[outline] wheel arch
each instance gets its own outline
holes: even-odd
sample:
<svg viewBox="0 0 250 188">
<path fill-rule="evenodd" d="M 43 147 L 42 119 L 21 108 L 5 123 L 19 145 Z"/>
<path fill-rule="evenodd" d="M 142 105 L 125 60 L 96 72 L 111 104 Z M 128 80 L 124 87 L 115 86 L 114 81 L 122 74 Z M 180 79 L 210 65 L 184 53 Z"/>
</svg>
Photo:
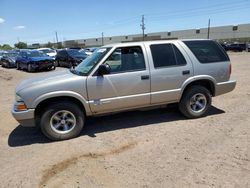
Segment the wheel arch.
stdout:
<svg viewBox="0 0 250 188">
<path fill-rule="evenodd" d="M 41 112 L 49 105 L 53 103 L 61 102 L 64 101 L 71 102 L 79 106 L 82 110 L 85 115 L 85 116 L 89 115 L 89 112 L 85 105 L 84 105 L 82 101 L 75 97 L 71 96 L 55 96 L 53 97 L 43 99 L 45 100 L 40 100 L 37 104 L 35 108 L 35 116 L 36 122 L 37 124 L 41 117 Z"/>
<path fill-rule="evenodd" d="M 209 90 L 210 94 L 213 96 L 215 96 L 216 90 L 215 86 L 216 84 L 215 80 L 211 77 L 206 76 L 204 77 L 198 77 L 192 78 L 188 80 L 183 84 L 181 93 L 180 98 L 181 99 L 186 90 L 193 86 L 198 85 L 202 86 Z"/>
</svg>

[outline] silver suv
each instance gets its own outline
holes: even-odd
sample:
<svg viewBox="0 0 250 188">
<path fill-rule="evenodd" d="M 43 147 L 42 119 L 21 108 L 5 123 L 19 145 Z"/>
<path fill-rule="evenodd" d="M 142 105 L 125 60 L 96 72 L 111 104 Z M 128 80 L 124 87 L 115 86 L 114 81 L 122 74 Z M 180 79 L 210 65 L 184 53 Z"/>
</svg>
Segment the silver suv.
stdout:
<svg viewBox="0 0 250 188">
<path fill-rule="evenodd" d="M 205 115 L 211 104 L 211 96 L 217 96 L 232 91 L 236 85 L 236 81 L 229 81 L 231 72 L 231 64 L 228 56 L 224 50 L 217 42 L 210 40 L 176 40 L 174 41 L 154 41 L 116 44 L 104 46 L 97 50 L 74 69 L 67 70 L 62 72 L 56 72 L 45 76 L 23 81 L 16 89 L 16 102 L 13 107 L 12 113 L 15 118 L 21 125 L 31 127 L 36 125 L 40 126 L 43 133 L 49 138 L 53 140 L 61 140 L 73 138 L 80 134 L 85 122 L 86 117 L 106 114 L 110 113 L 142 108 L 152 106 L 160 106 L 171 103 L 179 102 L 179 108 L 181 113 L 188 118 L 197 118 Z"/>
</svg>

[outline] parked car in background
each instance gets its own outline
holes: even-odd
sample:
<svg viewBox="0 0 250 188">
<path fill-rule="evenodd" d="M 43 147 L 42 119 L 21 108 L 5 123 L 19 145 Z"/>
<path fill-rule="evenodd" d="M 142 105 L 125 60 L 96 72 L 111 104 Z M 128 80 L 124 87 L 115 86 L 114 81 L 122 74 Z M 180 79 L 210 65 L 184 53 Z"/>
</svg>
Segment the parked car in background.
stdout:
<svg viewBox="0 0 250 188">
<path fill-rule="evenodd" d="M 241 52 L 245 50 L 246 50 L 246 46 L 247 48 L 246 43 L 234 43 L 232 44 L 231 44 L 227 46 L 227 50 L 237 52 Z"/>
<path fill-rule="evenodd" d="M 230 81 L 231 69 L 231 65 L 229 57 L 222 47 L 217 42 L 210 40 L 167 40 L 163 41 L 154 41 L 113 44 L 101 47 L 74 69 L 66 70 L 62 72 L 57 72 L 41 77 L 24 81 L 16 89 L 16 101 L 13 107 L 12 113 L 15 118 L 21 125 L 29 127 L 40 126 L 44 135 L 53 140 L 63 140 L 73 138 L 80 134 L 88 116 L 96 116 L 111 113 L 149 107 L 159 107 L 172 103 L 178 103 L 179 107 L 181 113 L 188 118 L 198 118 L 206 115 L 210 108 L 213 97 L 227 93 L 233 90 L 236 85 L 236 81 Z"/>
<path fill-rule="evenodd" d="M 92 48 L 86 48 L 84 49 L 85 53 L 89 56 L 93 54 L 92 53 L 98 48 L 94 47 Z"/>
<path fill-rule="evenodd" d="M 88 56 L 85 52 L 75 49 L 64 49 L 59 51 L 58 51 L 55 59 L 56 63 L 56 66 L 70 67 L 69 68 L 73 66 L 73 67 L 78 65 L 79 64 Z"/>
<path fill-rule="evenodd" d="M 10 52 L 6 52 L 1 59 L 1 61 L 2 67 L 11 68 L 15 68 L 16 66 L 16 60 L 18 56 L 18 53 L 14 51 L 8 51 Z"/>
<path fill-rule="evenodd" d="M 246 47 L 246 51 L 250 52 L 250 43 L 248 43 Z"/>
<path fill-rule="evenodd" d="M 229 44 L 224 43 L 220 43 L 220 45 L 225 49 L 223 50 L 228 51 L 228 48 Z"/>
<path fill-rule="evenodd" d="M 55 59 L 57 52 L 56 50 L 49 48 L 39 48 L 36 50 L 41 51 L 54 59 Z"/>
<path fill-rule="evenodd" d="M 17 69 L 23 69 L 29 71 L 27 72 L 31 72 L 39 70 L 51 70 L 55 69 L 55 62 L 53 58 L 40 51 L 36 50 L 21 50 L 16 60 L 16 65 Z"/>
<path fill-rule="evenodd" d="M 1 51 L 0 49 L 0 65 L 2 65 L 2 64 L 1 60 L 3 56 L 6 52 L 7 51 Z"/>
</svg>

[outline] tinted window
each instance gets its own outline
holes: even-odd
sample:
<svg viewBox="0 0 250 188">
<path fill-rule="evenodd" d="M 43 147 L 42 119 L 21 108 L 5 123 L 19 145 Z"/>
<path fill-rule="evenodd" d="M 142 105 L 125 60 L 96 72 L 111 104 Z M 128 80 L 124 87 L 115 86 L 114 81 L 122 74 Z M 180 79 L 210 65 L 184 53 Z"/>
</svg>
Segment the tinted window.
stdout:
<svg viewBox="0 0 250 188">
<path fill-rule="evenodd" d="M 175 45 L 171 45 L 173 46 L 176 57 L 177 65 L 185 65 L 186 63 L 186 61 L 184 57 L 177 47 Z"/>
<path fill-rule="evenodd" d="M 150 46 L 153 59 L 154 65 L 155 68 L 172 66 L 181 65 L 187 64 L 185 59 L 181 53 L 177 48 L 177 47 L 171 44 L 155 44 L 157 45 L 152 45 Z"/>
<path fill-rule="evenodd" d="M 107 65 L 108 63 L 111 68 L 111 73 L 125 72 L 129 71 L 133 71 L 144 70 L 145 68 L 145 63 L 143 53 L 141 47 L 136 47 L 138 46 L 134 47 L 131 47 L 117 48 L 109 57 L 105 62 Z"/>
<path fill-rule="evenodd" d="M 217 62 L 228 61 L 229 59 L 223 48 L 219 46 L 216 42 L 212 41 L 184 41 L 184 42 L 189 48 L 200 62 L 203 63 L 208 63 Z"/>
</svg>

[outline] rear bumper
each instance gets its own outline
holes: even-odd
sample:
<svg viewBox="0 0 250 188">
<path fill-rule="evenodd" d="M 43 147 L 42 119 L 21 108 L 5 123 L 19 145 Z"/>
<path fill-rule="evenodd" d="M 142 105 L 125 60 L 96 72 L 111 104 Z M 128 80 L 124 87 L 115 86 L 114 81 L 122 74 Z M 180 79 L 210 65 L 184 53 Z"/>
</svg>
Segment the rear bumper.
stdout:
<svg viewBox="0 0 250 188">
<path fill-rule="evenodd" d="M 232 89 L 233 91 L 236 85 L 236 81 L 226 81 L 228 82 L 224 82 L 218 83 L 216 85 L 215 92 L 215 96 L 221 95 L 232 91 Z"/>
<path fill-rule="evenodd" d="M 18 112 L 14 110 L 14 105 L 12 109 L 12 114 L 13 116 L 20 124 L 21 125 L 25 127 L 34 127 L 35 125 L 35 109 L 30 109 L 23 111 L 18 111 Z"/>
</svg>

